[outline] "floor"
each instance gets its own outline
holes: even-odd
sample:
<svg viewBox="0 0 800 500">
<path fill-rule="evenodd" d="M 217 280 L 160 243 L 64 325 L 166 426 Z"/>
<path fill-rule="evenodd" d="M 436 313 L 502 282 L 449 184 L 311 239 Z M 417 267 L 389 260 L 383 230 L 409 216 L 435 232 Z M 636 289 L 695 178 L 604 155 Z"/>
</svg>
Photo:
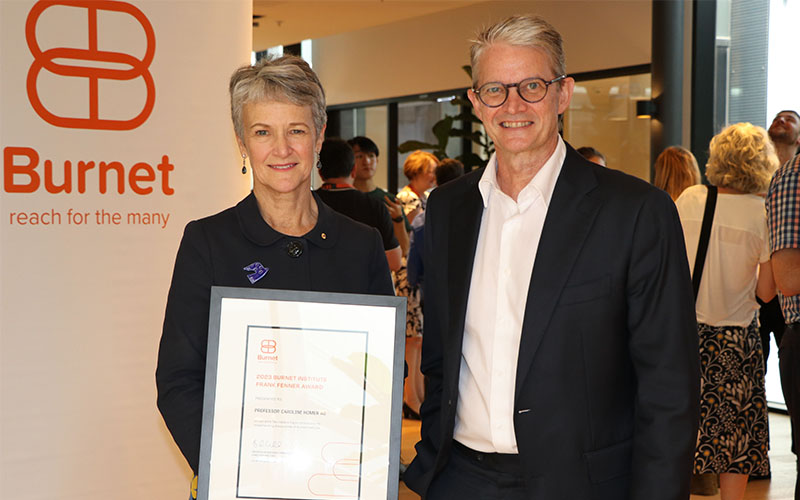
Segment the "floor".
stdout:
<svg viewBox="0 0 800 500">
<path fill-rule="evenodd" d="M 795 477 L 795 458 L 790 449 L 790 437 L 789 420 L 786 415 L 771 412 L 769 416 L 770 424 L 770 458 L 772 470 L 772 480 L 765 480 L 751 481 L 748 485 L 745 495 L 744 500 L 792 500 Z M 403 461 L 407 463 L 411 461 L 415 454 L 413 446 L 419 439 L 419 421 L 403 419 L 401 455 Z M 399 492 L 399 500 L 419 500 L 419 496 L 412 492 L 401 482 Z M 720 500 L 720 495 L 714 496 L 691 496 L 691 500 Z"/>
</svg>

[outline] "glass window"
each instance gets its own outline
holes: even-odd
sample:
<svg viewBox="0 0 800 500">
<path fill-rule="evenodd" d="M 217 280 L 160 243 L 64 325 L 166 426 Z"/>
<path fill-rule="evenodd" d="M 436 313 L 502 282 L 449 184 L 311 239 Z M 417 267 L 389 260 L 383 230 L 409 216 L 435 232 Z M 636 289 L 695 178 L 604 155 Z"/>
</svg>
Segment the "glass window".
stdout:
<svg viewBox="0 0 800 500">
<path fill-rule="evenodd" d="M 342 110 L 340 114 L 339 133 L 341 138 L 347 140 L 357 136 L 366 136 L 375 142 L 379 149 L 378 164 L 374 179 L 377 186 L 387 190 L 388 183 L 388 169 L 387 165 L 388 145 L 388 110 L 386 104 L 377 106 L 361 107 Z"/>
<path fill-rule="evenodd" d="M 439 99 L 435 101 L 421 101 L 403 102 L 398 104 L 398 145 L 410 140 L 420 141 L 432 144 L 438 144 L 438 140 L 434 135 L 432 129 L 435 124 L 447 115 L 457 115 L 461 112 L 459 106 L 452 104 L 448 99 Z M 460 155 L 462 151 L 461 138 L 451 136 L 446 149 L 447 156 L 452 158 Z M 408 185 L 408 181 L 404 175 L 402 167 L 405 160 L 410 153 L 402 154 L 398 153 L 398 188 Z"/>
<path fill-rule="evenodd" d="M 564 115 L 564 139 L 576 148 L 590 145 L 604 154 L 609 168 L 620 170 L 650 182 L 650 120 L 636 118 L 636 100 L 651 99 L 651 75 L 647 73 L 634 75 L 577 81 L 569 110 Z"/>
</svg>

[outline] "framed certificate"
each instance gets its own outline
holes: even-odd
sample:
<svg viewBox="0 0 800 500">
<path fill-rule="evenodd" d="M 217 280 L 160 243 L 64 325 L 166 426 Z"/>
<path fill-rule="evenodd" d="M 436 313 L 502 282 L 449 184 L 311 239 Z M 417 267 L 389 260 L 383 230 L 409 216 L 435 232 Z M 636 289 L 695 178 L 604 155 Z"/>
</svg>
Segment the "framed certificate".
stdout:
<svg viewBox="0 0 800 500">
<path fill-rule="evenodd" d="M 396 499 L 398 494 L 406 299 L 399 297 L 221 287 L 212 287 L 202 435 L 198 482 L 198 500 L 265 499 L 300 500 L 321 499 Z"/>
</svg>

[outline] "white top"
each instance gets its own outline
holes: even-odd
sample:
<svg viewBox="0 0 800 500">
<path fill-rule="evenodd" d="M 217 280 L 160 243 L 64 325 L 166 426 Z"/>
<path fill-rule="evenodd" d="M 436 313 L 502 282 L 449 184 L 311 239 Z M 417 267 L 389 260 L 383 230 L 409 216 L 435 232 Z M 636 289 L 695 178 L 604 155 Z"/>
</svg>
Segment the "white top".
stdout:
<svg viewBox="0 0 800 500">
<path fill-rule="evenodd" d="M 513 423 L 513 417 L 516 371 L 524 312 L 532 270 L 546 214 L 566 153 L 564 142 L 560 138 L 555 151 L 534 177 L 519 194 L 516 202 L 500 190 L 496 178 L 497 159 L 493 155 L 478 184 L 484 205 L 468 297 L 459 381 L 459 391 L 454 438 L 468 447 L 485 452 L 518 453 Z"/>
<path fill-rule="evenodd" d="M 754 194 L 723 194 L 719 193 L 717 202 L 706 259 L 696 305 L 697 322 L 714 326 L 748 326 L 759 308 L 755 295 L 759 263 L 769 261 L 768 234 L 764 198 Z M 708 189 L 700 184 L 686 189 L 676 201 L 683 229 L 690 269 L 693 271 Z"/>
</svg>

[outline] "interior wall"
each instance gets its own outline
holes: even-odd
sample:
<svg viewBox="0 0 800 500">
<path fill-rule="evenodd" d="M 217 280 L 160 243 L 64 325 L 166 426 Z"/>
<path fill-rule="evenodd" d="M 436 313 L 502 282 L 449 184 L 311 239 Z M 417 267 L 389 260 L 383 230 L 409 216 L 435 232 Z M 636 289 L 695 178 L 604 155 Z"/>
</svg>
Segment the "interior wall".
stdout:
<svg viewBox="0 0 800 500">
<path fill-rule="evenodd" d="M 492 1 L 412 19 L 314 40 L 313 65 L 325 88 L 329 105 L 344 104 L 465 87 L 471 85 L 461 67 L 469 63 L 469 40 L 481 26 L 517 13 L 533 13 L 541 15 L 557 28 L 564 38 L 568 72 L 573 73 L 644 64 L 649 64 L 651 57 L 651 0 L 584 0 L 568 1 L 550 0 L 546 1 Z"/>
</svg>

